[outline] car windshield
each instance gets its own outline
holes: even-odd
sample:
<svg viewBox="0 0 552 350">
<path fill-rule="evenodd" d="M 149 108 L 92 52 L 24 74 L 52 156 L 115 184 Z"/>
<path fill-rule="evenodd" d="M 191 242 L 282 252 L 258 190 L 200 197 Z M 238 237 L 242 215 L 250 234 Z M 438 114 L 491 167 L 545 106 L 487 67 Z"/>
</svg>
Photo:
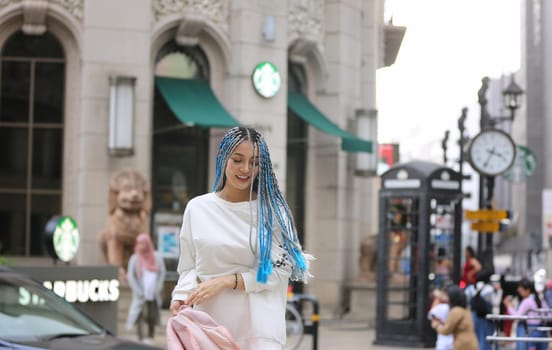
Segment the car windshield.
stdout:
<svg viewBox="0 0 552 350">
<path fill-rule="evenodd" d="M 85 316 L 73 306 L 39 284 L 13 274 L 0 274 L 0 339 L 14 341 L 29 340 L 37 340 L 54 337 L 63 334 L 69 336 L 74 336 L 103 333 L 103 329 Z"/>
</svg>

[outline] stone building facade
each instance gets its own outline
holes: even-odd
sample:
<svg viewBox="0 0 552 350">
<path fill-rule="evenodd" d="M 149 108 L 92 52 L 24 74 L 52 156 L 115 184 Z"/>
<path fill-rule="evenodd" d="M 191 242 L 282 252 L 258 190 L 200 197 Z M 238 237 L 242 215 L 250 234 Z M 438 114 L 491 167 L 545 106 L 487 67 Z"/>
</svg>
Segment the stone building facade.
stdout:
<svg viewBox="0 0 552 350">
<path fill-rule="evenodd" d="M 368 152 L 351 152 L 344 146 L 350 134 L 375 146 L 374 126 L 366 127 L 361 118 L 368 115 L 371 124 L 377 114 L 375 72 L 393 56 L 393 48 L 384 39 L 383 0 L 0 0 L 0 52 L 1 78 L 0 130 L 5 156 L 0 170 L 1 242 L 0 253 L 21 263 L 47 259 L 39 241 L 45 219 L 58 213 L 74 217 L 81 231 L 81 247 L 74 263 L 84 265 L 103 264 L 97 236 L 106 223 L 109 179 L 119 168 L 135 168 L 152 183 L 151 231 L 163 225 L 178 225 L 187 198 L 211 190 L 216 146 L 225 128 L 184 119 L 161 88 L 161 76 L 204 81 L 215 102 L 220 103 L 221 110 L 240 124 L 257 127 L 268 141 L 280 186 L 285 190 L 297 218 L 305 248 L 317 257 L 308 291 L 317 295 L 324 310 L 339 309 L 343 283 L 356 278 L 361 237 L 377 232 L 377 181 L 357 166 L 372 157 Z M 110 150 L 110 106 L 113 102 L 113 84 L 120 78 L 130 78 L 131 123 L 124 125 L 130 145 L 123 153 Z M 280 72 L 281 86 L 272 98 L 261 97 L 252 86 L 252 71 L 258 63 L 268 61 Z M 289 107 L 288 93 L 296 93 L 335 125 L 335 131 L 349 133 L 343 138 L 331 130 L 319 130 Z"/>
</svg>

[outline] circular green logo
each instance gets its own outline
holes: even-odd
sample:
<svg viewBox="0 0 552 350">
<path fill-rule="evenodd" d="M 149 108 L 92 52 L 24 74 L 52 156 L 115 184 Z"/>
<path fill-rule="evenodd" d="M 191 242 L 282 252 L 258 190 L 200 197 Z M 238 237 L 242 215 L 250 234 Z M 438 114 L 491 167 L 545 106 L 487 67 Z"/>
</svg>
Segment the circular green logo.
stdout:
<svg viewBox="0 0 552 350">
<path fill-rule="evenodd" d="M 274 96 L 279 90 L 281 86 L 281 79 L 280 74 L 278 70 L 274 64 L 265 61 L 258 64 L 255 68 L 252 75 L 252 79 L 253 85 L 255 89 L 258 94 L 265 98 L 270 98 Z"/>
<path fill-rule="evenodd" d="M 80 239 L 79 233 L 76 222 L 71 217 L 62 216 L 58 221 L 53 234 L 53 246 L 56 254 L 59 259 L 65 262 L 68 262 L 74 258 L 78 250 Z"/>
<path fill-rule="evenodd" d="M 516 145 L 516 154 L 514 162 L 512 166 L 507 171 L 503 173 L 504 178 L 512 182 L 521 182 L 525 181 L 534 173 L 536 166 L 536 158 L 533 152 L 527 147 L 519 145 Z"/>
</svg>

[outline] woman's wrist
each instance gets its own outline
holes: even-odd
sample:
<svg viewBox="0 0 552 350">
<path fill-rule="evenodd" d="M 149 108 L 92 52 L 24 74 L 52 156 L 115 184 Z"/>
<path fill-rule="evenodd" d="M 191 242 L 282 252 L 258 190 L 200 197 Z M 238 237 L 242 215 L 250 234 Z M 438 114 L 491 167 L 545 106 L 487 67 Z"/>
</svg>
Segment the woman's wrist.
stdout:
<svg viewBox="0 0 552 350">
<path fill-rule="evenodd" d="M 227 281 L 228 281 L 227 285 L 229 289 L 235 290 L 240 289 L 240 279 L 241 281 L 240 275 L 239 273 L 236 273 L 229 275 Z"/>
</svg>

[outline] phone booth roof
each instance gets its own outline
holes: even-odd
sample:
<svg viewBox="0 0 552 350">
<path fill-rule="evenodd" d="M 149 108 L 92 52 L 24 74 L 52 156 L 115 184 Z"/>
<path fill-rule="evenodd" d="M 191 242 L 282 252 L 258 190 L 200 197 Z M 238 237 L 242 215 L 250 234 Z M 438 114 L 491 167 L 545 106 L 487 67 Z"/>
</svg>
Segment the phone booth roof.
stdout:
<svg viewBox="0 0 552 350">
<path fill-rule="evenodd" d="M 413 161 L 405 163 L 401 163 L 394 166 L 381 175 L 382 181 L 382 191 L 403 191 L 407 190 L 422 191 L 436 191 L 459 192 L 461 188 L 461 175 L 456 171 L 440 164 L 424 161 Z"/>
</svg>

